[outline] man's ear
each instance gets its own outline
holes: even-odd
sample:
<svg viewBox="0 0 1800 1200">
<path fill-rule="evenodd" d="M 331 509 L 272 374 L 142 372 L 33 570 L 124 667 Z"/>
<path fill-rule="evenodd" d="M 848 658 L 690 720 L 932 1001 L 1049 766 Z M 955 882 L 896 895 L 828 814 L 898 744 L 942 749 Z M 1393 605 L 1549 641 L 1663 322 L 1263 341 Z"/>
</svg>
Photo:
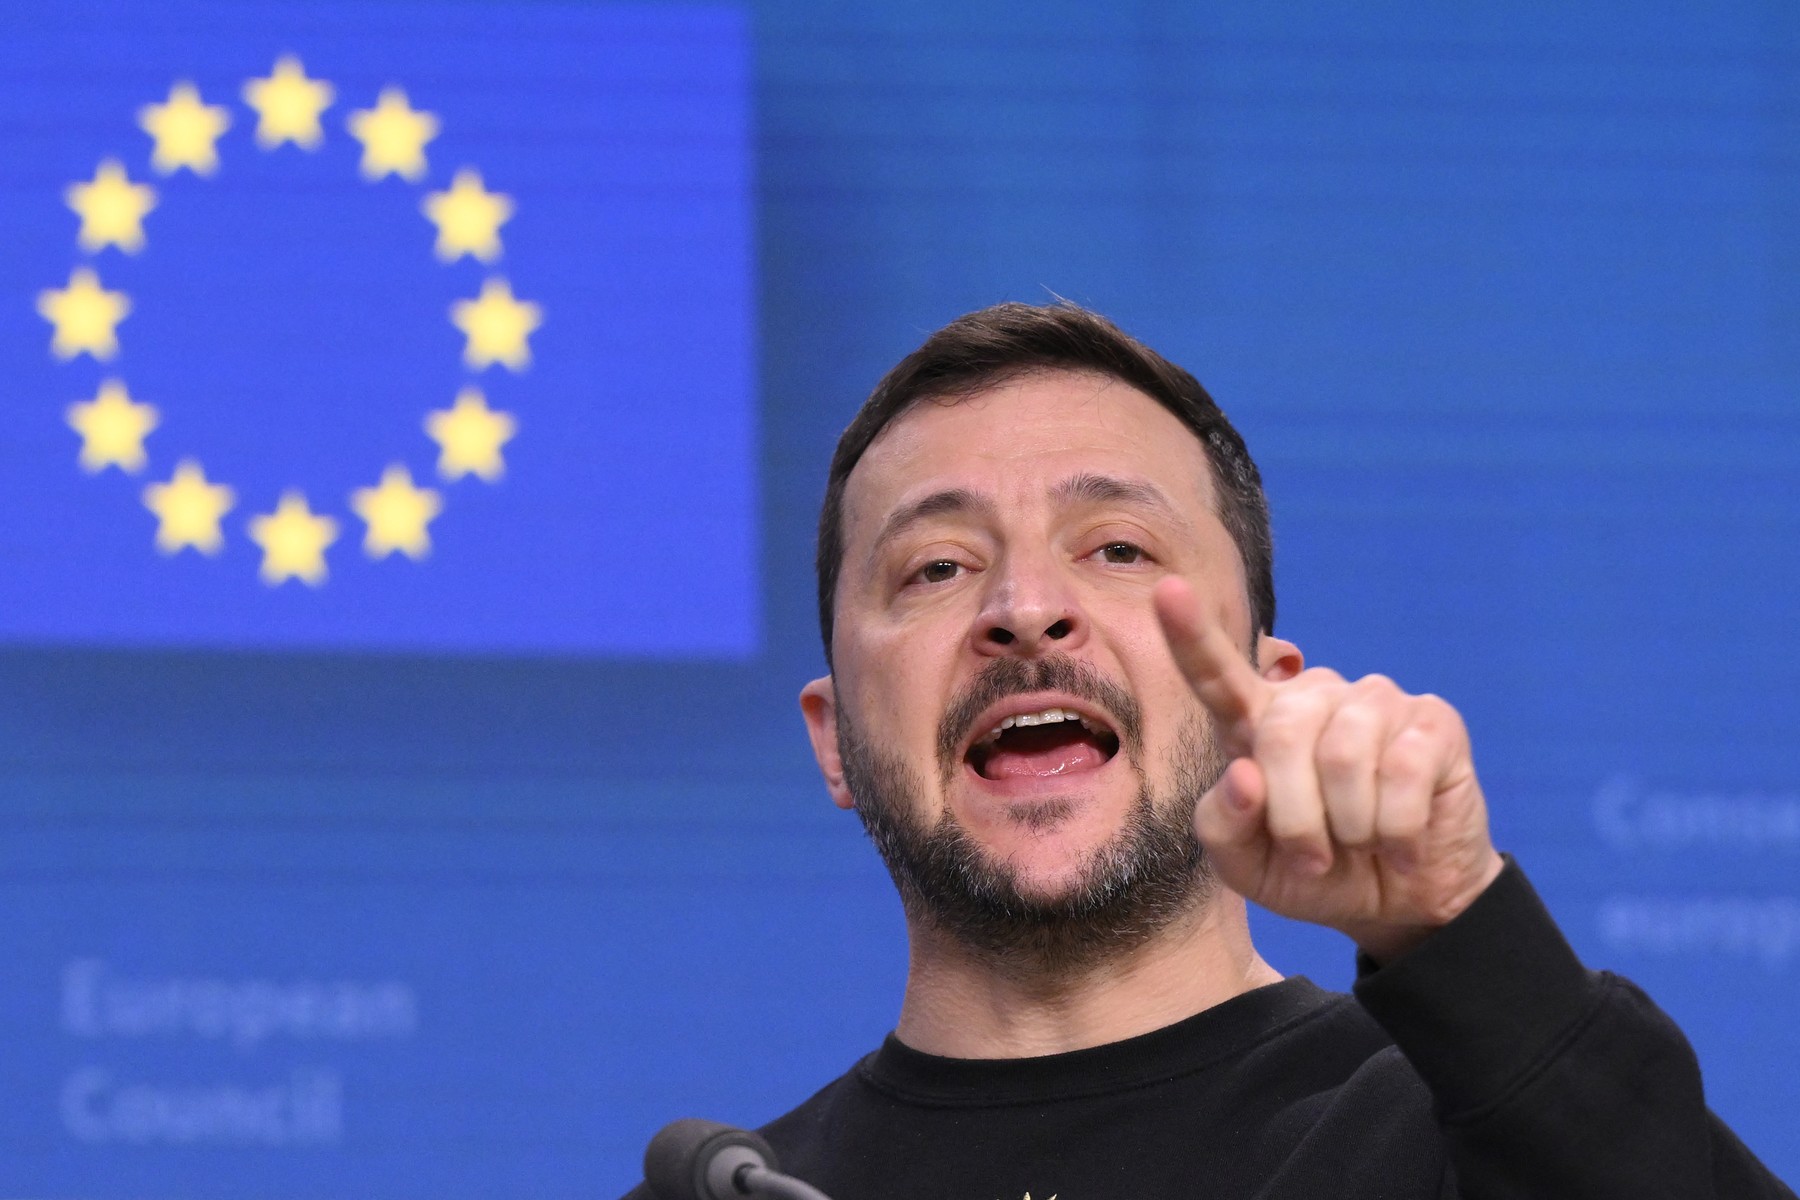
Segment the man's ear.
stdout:
<svg viewBox="0 0 1800 1200">
<path fill-rule="evenodd" d="M 854 807 L 854 801 L 845 783 L 837 729 L 835 687 L 831 675 L 811 681 L 804 686 L 798 698 L 816 760 L 833 802 L 839 807 L 847 810 Z"/>
<path fill-rule="evenodd" d="M 1304 668 L 1303 654 L 1295 644 L 1267 633 L 1259 635 L 1257 649 L 1257 667 L 1263 678 L 1271 682 L 1282 682 L 1297 676 Z"/>
</svg>

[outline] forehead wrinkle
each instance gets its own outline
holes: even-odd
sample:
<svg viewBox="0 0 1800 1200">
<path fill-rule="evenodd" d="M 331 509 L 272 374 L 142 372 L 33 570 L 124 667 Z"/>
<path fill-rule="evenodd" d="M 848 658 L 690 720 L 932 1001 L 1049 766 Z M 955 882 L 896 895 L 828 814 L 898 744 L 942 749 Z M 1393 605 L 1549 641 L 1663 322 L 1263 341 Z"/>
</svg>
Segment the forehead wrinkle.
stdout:
<svg viewBox="0 0 1800 1200">
<path fill-rule="evenodd" d="M 1081 472 L 1058 483 L 1049 490 L 1052 500 L 1062 505 L 1089 504 L 1120 504 L 1153 510 L 1186 530 L 1192 530 L 1192 523 L 1163 491 L 1148 481 L 1124 478 L 1092 472 Z"/>
<path fill-rule="evenodd" d="M 872 564 L 885 545 L 915 525 L 939 516 L 969 514 L 990 518 L 998 511 L 992 498 L 966 488 L 948 488 L 937 491 L 897 508 L 886 518 L 871 545 L 869 560 Z"/>
</svg>

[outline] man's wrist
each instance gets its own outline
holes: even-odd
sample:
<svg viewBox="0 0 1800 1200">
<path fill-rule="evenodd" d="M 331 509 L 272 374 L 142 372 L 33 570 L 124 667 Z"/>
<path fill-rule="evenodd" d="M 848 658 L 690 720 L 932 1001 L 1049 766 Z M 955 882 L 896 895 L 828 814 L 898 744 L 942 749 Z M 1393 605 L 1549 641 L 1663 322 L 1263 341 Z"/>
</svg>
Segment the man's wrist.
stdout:
<svg viewBox="0 0 1800 1200">
<path fill-rule="evenodd" d="M 1488 889 L 1504 870 L 1505 862 L 1497 851 L 1490 847 L 1481 866 L 1462 887 L 1452 890 L 1448 897 L 1433 908 L 1429 919 L 1405 923 L 1383 922 L 1353 922 L 1340 926 L 1341 931 L 1351 938 L 1361 953 L 1378 966 L 1393 962 L 1415 949 L 1465 911 Z"/>
</svg>

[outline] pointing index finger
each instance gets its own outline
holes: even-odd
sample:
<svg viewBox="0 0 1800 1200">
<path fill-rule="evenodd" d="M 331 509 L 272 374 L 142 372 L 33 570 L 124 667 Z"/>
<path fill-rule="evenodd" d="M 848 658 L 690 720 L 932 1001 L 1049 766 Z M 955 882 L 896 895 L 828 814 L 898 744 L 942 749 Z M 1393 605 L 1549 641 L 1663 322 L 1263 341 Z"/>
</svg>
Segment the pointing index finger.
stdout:
<svg viewBox="0 0 1800 1200">
<path fill-rule="evenodd" d="M 1257 674 L 1245 654 L 1216 619 L 1207 619 L 1191 587 L 1183 580 L 1172 577 L 1159 582 L 1153 592 L 1153 603 L 1165 636 L 1180 669 L 1199 699 L 1214 717 L 1232 747 L 1242 754 L 1251 746 L 1254 724 L 1267 704 L 1271 686 Z"/>
</svg>

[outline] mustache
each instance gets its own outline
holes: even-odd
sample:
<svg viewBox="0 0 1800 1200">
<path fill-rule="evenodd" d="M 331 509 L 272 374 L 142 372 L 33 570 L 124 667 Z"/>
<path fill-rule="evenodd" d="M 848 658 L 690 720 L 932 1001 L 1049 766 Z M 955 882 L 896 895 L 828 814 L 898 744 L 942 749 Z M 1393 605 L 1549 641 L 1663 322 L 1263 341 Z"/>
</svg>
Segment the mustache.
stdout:
<svg viewBox="0 0 1800 1200">
<path fill-rule="evenodd" d="M 946 779 L 954 769 L 956 749 L 967 738 L 975 721 L 990 707 L 1009 696 L 1044 691 L 1061 691 L 1094 705 L 1111 719 L 1123 750 L 1135 762 L 1141 745 L 1142 709 L 1127 691 L 1090 665 L 1063 654 L 1052 654 L 1039 658 L 1002 657 L 993 660 L 961 689 L 940 720 L 937 741 L 938 758 Z"/>
</svg>

